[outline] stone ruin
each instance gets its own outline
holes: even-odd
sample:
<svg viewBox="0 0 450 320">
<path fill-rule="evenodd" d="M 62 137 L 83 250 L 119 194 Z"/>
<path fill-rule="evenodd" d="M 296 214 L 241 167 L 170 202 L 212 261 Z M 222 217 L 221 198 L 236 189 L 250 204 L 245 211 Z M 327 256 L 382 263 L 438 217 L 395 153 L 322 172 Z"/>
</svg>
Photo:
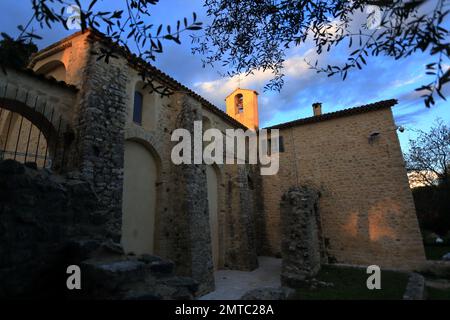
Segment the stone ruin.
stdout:
<svg viewBox="0 0 450 320">
<path fill-rule="evenodd" d="M 104 208 L 89 183 L 80 179 L 78 174 L 70 173 L 65 176 L 56 175 L 46 169 L 38 170 L 33 163 L 22 164 L 12 160 L 0 161 L 0 249 L 0 298 L 30 298 L 38 296 L 42 298 L 56 297 L 70 299 L 100 298 L 115 299 L 193 299 L 199 284 L 190 277 L 179 277 L 174 275 L 174 263 L 151 255 L 125 255 L 121 246 L 113 241 L 114 235 L 109 225 L 111 214 L 108 209 Z M 66 271 L 69 265 L 78 265 L 81 270 L 81 290 L 68 290 L 66 286 L 68 275 Z"/>
<path fill-rule="evenodd" d="M 300 187 L 291 187 L 283 196 L 281 201 L 282 241 L 281 245 L 282 265 L 281 281 L 283 286 L 294 287 L 301 287 L 309 283 L 320 270 L 321 262 L 321 243 L 320 220 L 317 205 L 320 193 L 308 187 L 302 186 Z"/>
</svg>

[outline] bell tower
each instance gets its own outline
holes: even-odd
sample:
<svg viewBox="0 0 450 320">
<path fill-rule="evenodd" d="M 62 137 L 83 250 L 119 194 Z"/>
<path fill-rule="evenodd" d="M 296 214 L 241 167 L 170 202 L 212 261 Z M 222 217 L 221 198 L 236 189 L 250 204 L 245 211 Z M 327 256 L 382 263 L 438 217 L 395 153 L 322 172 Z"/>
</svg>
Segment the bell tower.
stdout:
<svg viewBox="0 0 450 320">
<path fill-rule="evenodd" d="M 243 89 L 238 88 L 225 98 L 226 104 L 226 113 L 230 116 L 238 121 L 243 124 L 250 129 L 255 130 L 259 129 L 258 110 L 258 94 L 255 90 Z"/>
</svg>

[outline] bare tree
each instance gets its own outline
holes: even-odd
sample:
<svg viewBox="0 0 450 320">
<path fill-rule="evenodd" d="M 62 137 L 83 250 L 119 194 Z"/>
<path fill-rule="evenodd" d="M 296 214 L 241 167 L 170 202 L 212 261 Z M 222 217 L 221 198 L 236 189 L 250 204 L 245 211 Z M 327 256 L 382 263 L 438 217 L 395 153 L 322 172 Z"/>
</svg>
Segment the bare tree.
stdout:
<svg viewBox="0 0 450 320">
<path fill-rule="evenodd" d="M 410 145 L 409 151 L 405 156 L 406 163 L 408 172 L 412 173 L 411 178 L 415 180 L 414 182 L 430 186 L 439 184 L 448 188 L 450 181 L 449 177 L 450 163 L 450 128 L 442 120 L 438 119 L 433 127 L 428 132 L 417 130 L 418 135 L 416 139 L 410 139 L 409 143 Z"/>
</svg>

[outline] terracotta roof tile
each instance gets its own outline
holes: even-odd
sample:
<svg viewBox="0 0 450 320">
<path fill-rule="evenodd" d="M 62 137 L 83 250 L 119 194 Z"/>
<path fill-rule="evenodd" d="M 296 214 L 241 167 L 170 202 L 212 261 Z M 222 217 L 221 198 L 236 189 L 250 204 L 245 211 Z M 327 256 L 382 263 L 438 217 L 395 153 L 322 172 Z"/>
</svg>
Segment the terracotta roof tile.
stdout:
<svg viewBox="0 0 450 320">
<path fill-rule="evenodd" d="M 275 125 L 267 128 L 268 129 L 280 129 L 300 125 L 318 122 L 337 118 L 345 116 L 363 113 L 392 107 L 399 102 L 395 99 L 391 99 L 389 100 L 385 100 L 369 104 L 351 108 L 349 108 L 329 113 L 322 114 L 322 115 L 303 118 L 288 122 Z"/>
</svg>

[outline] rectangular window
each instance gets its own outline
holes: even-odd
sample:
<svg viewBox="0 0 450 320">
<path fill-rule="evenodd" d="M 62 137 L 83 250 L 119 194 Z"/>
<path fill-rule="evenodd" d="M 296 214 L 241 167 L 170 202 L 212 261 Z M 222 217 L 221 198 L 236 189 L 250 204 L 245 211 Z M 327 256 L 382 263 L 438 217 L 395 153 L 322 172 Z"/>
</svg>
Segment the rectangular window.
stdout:
<svg viewBox="0 0 450 320">
<path fill-rule="evenodd" d="M 142 115 L 143 101 L 143 97 L 141 93 L 137 91 L 135 92 L 134 101 L 133 118 L 133 122 L 135 122 L 137 124 L 142 125 Z"/>
<path fill-rule="evenodd" d="M 285 151 L 284 144 L 283 136 L 279 136 L 279 152 L 283 152 Z"/>
</svg>

